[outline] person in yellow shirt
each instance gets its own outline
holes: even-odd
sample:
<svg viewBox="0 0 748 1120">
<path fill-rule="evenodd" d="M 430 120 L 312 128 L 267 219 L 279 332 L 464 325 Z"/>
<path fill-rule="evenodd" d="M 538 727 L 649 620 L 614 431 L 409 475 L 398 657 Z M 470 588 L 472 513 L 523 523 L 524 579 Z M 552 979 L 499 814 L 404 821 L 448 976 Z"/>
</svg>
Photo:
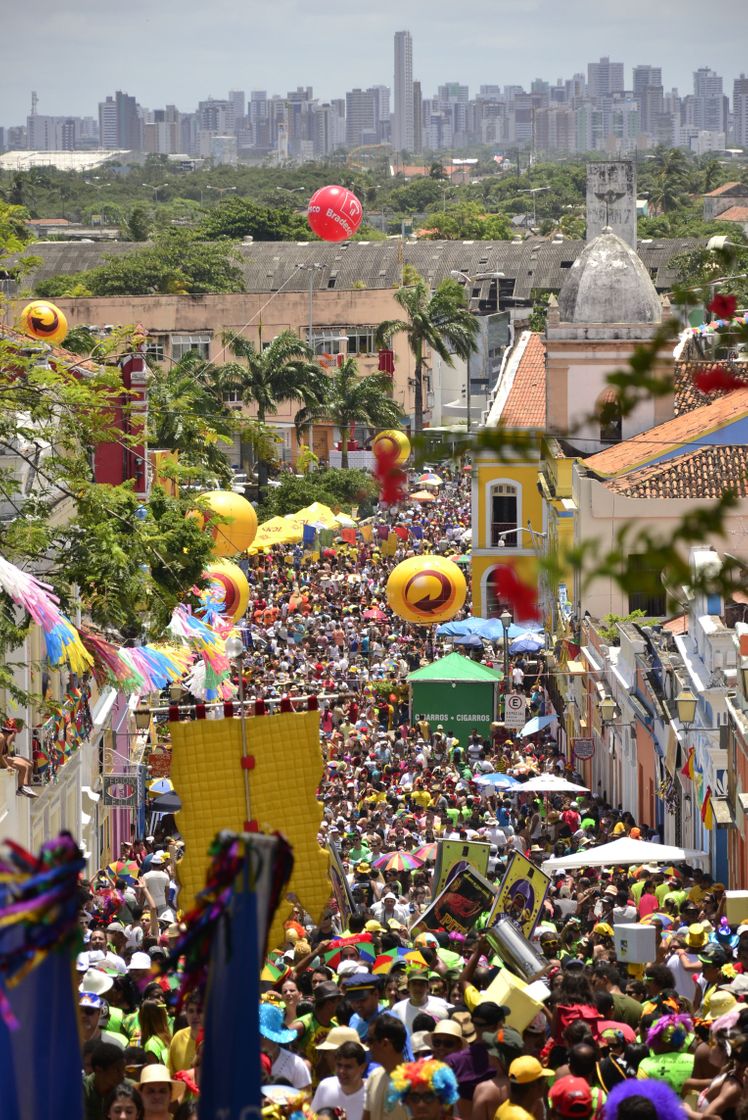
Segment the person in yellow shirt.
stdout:
<svg viewBox="0 0 748 1120">
<path fill-rule="evenodd" d="M 174 1034 L 169 1047 L 168 1060 L 168 1067 L 173 1077 L 179 1071 L 192 1069 L 195 1062 L 196 1041 L 202 1025 L 203 1016 L 200 1002 L 197 996 L 188 996 L 183 1008 L 187 1024 L 185 1028 L 179 1030 Z"/>
<path fill-rule="evenodd" d="M 549 1079 L 555 1078 L 555 1071 L 544 1068 L 536 1058 L 524 1055 L 512 1061 L 508 1071 L 510 1090 L 509 1099 L 499 1106 L 495 1114 L 495 1120 L 534 1120 L 535 1107 L 543 1100 L 546 1093 Z"/>
</svg>

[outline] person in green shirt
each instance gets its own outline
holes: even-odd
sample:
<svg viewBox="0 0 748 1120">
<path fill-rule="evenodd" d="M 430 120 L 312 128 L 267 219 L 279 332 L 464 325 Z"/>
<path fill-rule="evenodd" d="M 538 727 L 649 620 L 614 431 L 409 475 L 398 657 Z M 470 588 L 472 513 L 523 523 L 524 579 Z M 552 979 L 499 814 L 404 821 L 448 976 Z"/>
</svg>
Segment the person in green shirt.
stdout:
<svg viewBox="0 0 748 1120">
<path fill-rule="evenodd" d="M 100 1042 L 94 1048 L 91 1055 L 92 1073 L 83 1077 L 84 1120 L 105 1120 L 104 1105 L 107 1097 L 114 1087 L 125 1079 L 125 1062 L 124 1051 L 114 1043 Z"/>
</svg>

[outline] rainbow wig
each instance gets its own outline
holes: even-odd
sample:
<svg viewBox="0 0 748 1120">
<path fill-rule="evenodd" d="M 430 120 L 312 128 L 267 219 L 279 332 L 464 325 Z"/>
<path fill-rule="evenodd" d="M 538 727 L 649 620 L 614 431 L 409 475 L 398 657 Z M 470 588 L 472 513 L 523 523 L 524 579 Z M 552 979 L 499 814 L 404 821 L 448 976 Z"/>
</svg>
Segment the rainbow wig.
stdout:
<svg viewBox="0 0 748 1120">
<path fill-rule="evenodd" d="M 628 1098 L 638 1096 L 644 1097 L 651 1102 L 655 1110 L 658 1120 L 687 1120 L 681 1099 L 665 1082 L 649 1079 L 644 1080 L 628 1079 L 615 1086 L 608 1096 L 604 1106 L 604 1120 L 617 1120 L 618 1110 L 622 1102 Z"/>
<path fill-rule="evenodd" d="M 646 1044 L 651 1047 L 654 1041 L 660 1039 L 674 1050 L 680 1050 L 693 1030 L 693 1022 L 688 1015 L 680 1014 L 664 1015 L 654 1023 L 647 1033 Z"/>
<path fill-rule="evenodd" d="M 404 1063 L 395 1068 L 391 1075 L 391 1082 L 386 1106 L 391 1109 L 397 1104 L 405 1103 L 408 1094 L 412 1089 L 424 1087 L 435 1093 L 443 1105 L 453 1105 L 459 1098 L 457 1081 L 451 1068 L 444 1063 L 433 1059 L 422 1059 L 418 1061 Z"/>
</svg>

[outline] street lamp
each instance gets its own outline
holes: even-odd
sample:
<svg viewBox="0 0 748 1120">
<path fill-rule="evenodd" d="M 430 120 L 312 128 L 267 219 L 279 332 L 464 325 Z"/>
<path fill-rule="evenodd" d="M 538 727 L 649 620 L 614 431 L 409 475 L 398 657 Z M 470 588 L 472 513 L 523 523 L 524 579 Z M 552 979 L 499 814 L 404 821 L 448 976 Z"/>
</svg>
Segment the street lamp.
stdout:
<svg viewBox="0 0 748 1120">
<path fill-rule="evenodd" d="M 507 548 L 505 537 L 524 532 L 530 534 L 534 546 L 536 546 L 537 539 L 547 539 L 549 533 L 536 531 L 530 525 L 526 526 L 518 526 L 515 528 L 502 531 L 495 536 L 497 536 L 495 548 Z"/>
<path fill-rule="evenodd" d="M 676 708 L 679 720 L 686 728 L 695 722 L 697 706 L 697 699 L 690 688 L 686 687 L 681 689 L 675 699 Z"/>
<path fill-rule="evenodd" d="M 614 721 L 617 710 L 616 704 L 612 697 L 606 695 L 602 697 L 599 702 L 598 707 L 603 724 L 608 725 Z"/>
<path fill-rule="evenodd" d="M 540 192 L 550 190 L 551 188 L 547 186 L 542 187 L 520 189 L 519 193 L 531 193 L 533 196 L 533 227 L 535 227 L 537 222 L 536 213 L 536 195 Z"/>
<path fill-rule="evenodd" d="M 144 182 L 142 185 L 149 187 L 153 192 L 154 197 L 154 201 L 158 201 L 158 192 L 162 189 L 166 188 L 170 184 L 162 184 L 157 186 Z"/>
<path fill-rule="evenodd" d="M 513 621 L 513 615 L 509 610 L 505 609 L 499 617 L 503 631 L 503 648 L 504 670 L 504 716 L 506 716 L 506 697 L 508 689 L 509 661 L 508 641 L 509 629 Z"/>
<path fill-rule="evenodd" d="M 461 270 L 451 270 L 450 275 L 456 279 L 462 277 L 466 285 L 475 283 L 473 282 L 489 279 L 498 279 L 506 277 L 503 272 L 496 271 L 478 274 L 471 276 Z M 470 356 L 466 360 L 466 430 L 469 434 L 471 430 L 471 390 L 470 367 Z M 498 285 L 497 286 L 497 311 L 499 308 L 500 302 L 499 298 Z"/>
<path fill-rule="evenodd" d="M 251 808 L 249 774 L 248 752 L 245 705 L 245 699 L 243 669 L 244 646 L 241 638 L 234 633 L 225 639 L 225 652 L 227 657 L 234 662 L 238 672 L 238 678 L 240 722 L 242 754 L 242 765 L 244 781 L 246 816 L 247 828 L 251 820 Z"/>
<path fill-rule="evenodd" d="M 223 187 L 218 187 L 208 184 L 205 189 L 214 191 L 219 194 L 219 202 L 222 201 L 223 195 L 230 192 L 237 192 L 237 186 Z"/>
</svg>

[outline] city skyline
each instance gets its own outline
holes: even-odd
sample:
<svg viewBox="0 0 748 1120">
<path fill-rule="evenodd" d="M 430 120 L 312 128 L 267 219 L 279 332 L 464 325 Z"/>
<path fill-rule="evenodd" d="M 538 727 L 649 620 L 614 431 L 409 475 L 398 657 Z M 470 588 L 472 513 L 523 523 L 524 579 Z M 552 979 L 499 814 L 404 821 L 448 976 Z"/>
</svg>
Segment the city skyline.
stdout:
<svg viewBox="0 0 748 1120">
<path fill-rule="evenodd" d="M 14 0 L 6 14 L 0 58 L 5 80 L 0 110 L 0 123 L 6 127 L 26 121 L 32 88 L 39 93 L 39 113 L 95 117 L 99 100 L 116 88 L 127 90 L 149 109 L 174 104 L 186 112 L 208 96 L 225 96 L 224 89 L 267 89 L 271 96 L 308 84 L 322 101 L 345 96 L 347 90 L 382 84 L 394 87 L 392 44 L 396 31 L 409 30 L 413 43 L 413 77 L 427 97 L 444 81 L 466 83 L 473 94 L 482 84 L 529 86 L 536 77 L 552 83 L 586 69 L 587 63 L 606 55 L 624 64 L 626 89 L 631 88 L 632 67 L 645 64 L 661 68 L 664 87 L 691 91 L 694 71 L 707 65 L 724 77 L 726 92 L 746 66 L 740 36 L 719 36 L 719 27 L 729 27 L 726 0 L 717 0 L 710 8 L 711 37 L 705 41 L 701 12 L 691 0 L 670 9 L 635 0 L 623 11 L 605 12 L 587 0 L 570 0 L 561 14 L 548 0 L 525 0 L 512 8 L 513 23 L 498 22 L 495 9 L 482 0 L 473 5 L 469 23 L 460 12 L 438 0 L 427 11 L 385 0 L 373 11 L 338 12 L 328 21 L 317 8 L 312 18 L 285 1 L 259 10 L 241 9 L 219 0 L 206 10 L 155 8 L 139 0 L 103 19 L 90 0 L 72 0 L 63 11 L 42 0 L 38 22 L 45 32 L 34 40 L 34 68 L 17 48 L 27 33 L 27 12 Z M 83 65 L 72 67 L 69 60 L 80 49 Z M 278 50 L 261 47 L 277 41 Z"/>
</svg>

